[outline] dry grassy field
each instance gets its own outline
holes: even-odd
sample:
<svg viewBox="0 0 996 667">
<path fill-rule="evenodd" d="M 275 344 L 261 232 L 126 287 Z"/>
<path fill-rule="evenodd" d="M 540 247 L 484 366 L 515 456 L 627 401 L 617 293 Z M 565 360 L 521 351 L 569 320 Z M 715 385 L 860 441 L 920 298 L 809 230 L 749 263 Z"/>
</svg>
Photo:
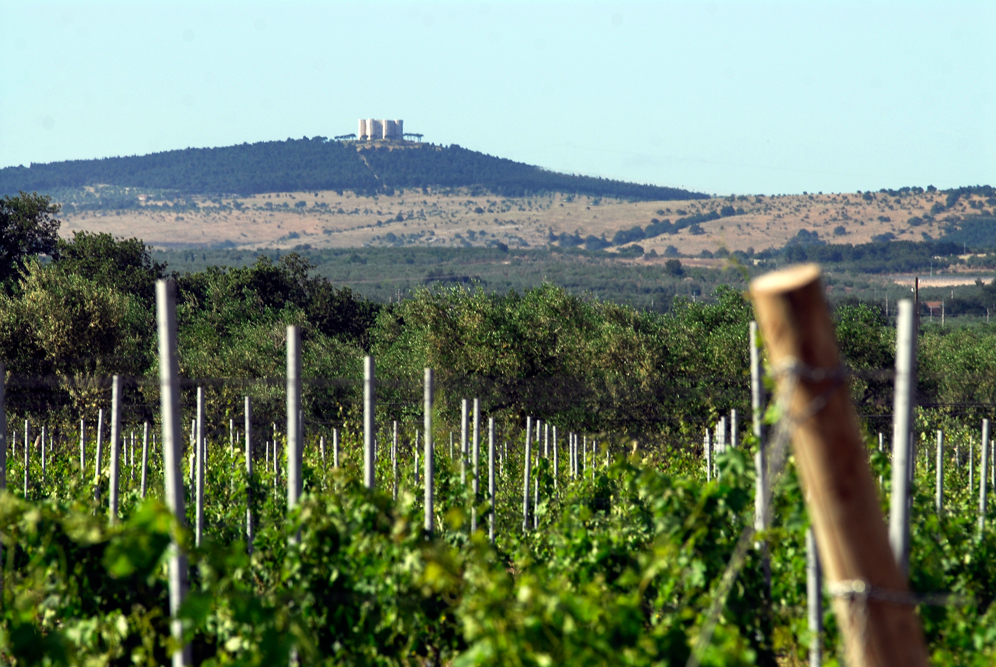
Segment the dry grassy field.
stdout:
<svg viewBox="0 0 996 667">
<path fill-rule="evenodd" d="M 638 242 L 648 252 L 652 249 L 661 255 L 670 244 L 686 255 L 699 255 L 701 251 L 763 249 L 782 246 L 802 229 L 818 234 L 824 241 L 855 244 L 870 242 L 873 236 L 889 233 L 902 240 L 923 240 L 925 234 L 937 239 L 944 217 L 968 213 L 971 198 L 963 197 L 954 208 L 917 227 L 907 223 L 912 217 L 922 217 L 946 197 L 940 193 L 906 194 L 895 198 L 880 192 L 867 199 L 855 193 L 772 196 L 745 196 L 686 201 L 628 202 L 557 194 L 514 199 L 457 192 L 425 194 L 420 191 L 407 191 L 391 196 L 364 197 L 348 192 L 325 191 L 282 193 L 235 198 L 194 197 L 195 208 L 181 211 L 165 208 L 162 202 L 150 197 L 139 209 L 67 215 L 61 232 L 66 236 L 77 230 L 109 232 L 117 236 L 137 237 L 158 248 L 224 246 L 245 248 L 311 246 L 316 248 L 391 245 L 437 246 L 486 245 L 499 241 L 513 247 L 534 247 L 549 244 L 549 233 L 605 236 L 611 240 L 615 232 L 635 226 L 645 227 L 654 218 L 672 220 L 733 206 L 739 214 L 704 223 L 694 233 L 690 228 Z"/>
</svg>

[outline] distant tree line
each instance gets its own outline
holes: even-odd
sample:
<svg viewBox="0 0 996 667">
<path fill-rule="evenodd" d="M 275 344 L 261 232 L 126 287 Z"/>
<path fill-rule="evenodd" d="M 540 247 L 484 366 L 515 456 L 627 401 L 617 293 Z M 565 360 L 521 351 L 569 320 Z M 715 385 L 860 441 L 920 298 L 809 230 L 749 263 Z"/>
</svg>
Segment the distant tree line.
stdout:
<svg viewBox="0 0 996 667">
<path fill-rule="evenodd" d="M 520 197 L 547 192 L 563 192 L 598 197 L 612 197 L 643 201 L 706 198 L 706 195 L 675 188 L 638 184 L 608 179 L 563 174 L 452 145 L 447 148 L 423 150 L 394 150 L 378 147 L 363 149 L 361 153 L 384 183 L 395 188 L 425 187 L 430 186 L 453 187 L 476 186 L 500 196 Z"/>
<path fill-rule="evenodd" d="M 392 193 L 396 188 L 473 187 L 502 196 L 523 196 L 548 192 L 561 192 L 598 197 L 606 196 L 633 200 L 698 199 L 707 196 L 679 189 L 557 173 L 452 145 L 448 147 L 426 145 L 408 150 L 391 150 L 386 147 L 366 148 L 359 152 L 352 143 L 317 137 L 294 140 L 264 142 L 219 148 L 187 149 L 137 156 L 58 162 L 0 169 L 0 194 L 14 194 L 20 191 L 50 191 L 98 184 L 168 190 L 184 194 L 253 194 L 284 191 L 351 190 L 363 194 Z"/>
<path fill-rule="evenodd" d="M 674 234 L 689 227 L 692 233 L 703 233 L 698 224 L 744 213 L 743 209 L 736 209 L 732 206 L 727 205 L 716 211 L 682 217 L 673 222 L 667 219 L 652 218 L 649 224 L 644 227 L 636 226 L 615 232 L 611 240 L 604 236 L 598 237 L 591 235 L 583 237 L 577 232 L 570 234 L 565 233 L 557 234 L 550 232 L 548 241 L 567 248 L 584 246 L 588 250 L 600 250 L 615 246 L 619 246 L 657 237 L 666 234 Z"/>
<path fill-rule="evenodd" d="M 850 244 L 828 244 L 822 243 L 792 244 L 778 250 L 765 250 L 753 256 L 758 259 L 779 259 L 787 263 L 815 262 L 826 265 L 833 264 L 839 268 L 872 274 L 916 271 L 945 268 L 958 260 L 957 256 L 964 250 L 960 244 L 949 242 L 888 241 L 854 245 Z"/>
</svg>

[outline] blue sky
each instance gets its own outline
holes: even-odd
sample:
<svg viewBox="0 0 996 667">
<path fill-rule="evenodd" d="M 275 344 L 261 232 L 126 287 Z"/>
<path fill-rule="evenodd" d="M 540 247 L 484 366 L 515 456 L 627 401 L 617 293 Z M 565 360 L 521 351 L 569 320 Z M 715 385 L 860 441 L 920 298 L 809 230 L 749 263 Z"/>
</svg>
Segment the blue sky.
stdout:
<svg viewBox="0 0 996 667">
<path fill-rule="evenodd" d="M 424 133 L 426 141 L 462 146 L 552 169 L 726 194 L 872 190 L 909 185 L 947 187 L 996 182 L 996 2 L 819 2 L 491 3 L 189 2 L 46 2 L 10 0 L 4 4 L 5 35 L 0 41 L 0 166 L 134 154 L 174 149 L 355 132 L 358 117 L 404 118 L 406 131 Z"/>
</svg>

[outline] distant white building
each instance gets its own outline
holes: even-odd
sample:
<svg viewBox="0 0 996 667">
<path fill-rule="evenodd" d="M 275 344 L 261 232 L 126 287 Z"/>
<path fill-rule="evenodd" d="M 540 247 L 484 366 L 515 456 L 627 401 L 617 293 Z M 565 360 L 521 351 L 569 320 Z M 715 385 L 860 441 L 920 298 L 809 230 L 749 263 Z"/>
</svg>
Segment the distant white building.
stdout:
<svg viewBox="0 0 996 667">
<path fill-rule="evenodd" d="M 403 138 L 403 120 L 395 119 L 396 120 L 359 119 L 359 127 L 357 135 L 360 140 L 395 139 L 399 140 Z"/>
</svg>

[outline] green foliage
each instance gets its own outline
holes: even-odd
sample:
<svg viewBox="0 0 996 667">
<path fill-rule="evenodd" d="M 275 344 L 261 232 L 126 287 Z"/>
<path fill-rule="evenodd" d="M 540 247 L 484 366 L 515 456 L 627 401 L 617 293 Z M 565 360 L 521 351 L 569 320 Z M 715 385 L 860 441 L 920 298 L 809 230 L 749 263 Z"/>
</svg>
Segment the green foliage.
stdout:
<svg viewBox="0 0 996 667">
<path fill-rule="evenodd" d="M 671 276 L 656 263 L 619 262 L 617 254 L 580 249 L 502 249 L 497 245 L 493 248 L 445 248 L 423 247 L 332 249 L 297 248 L 293 251 L 315 266 L 314 273 L 338 285 L 348 285 L 357 295 L 385 303 L 408 295 L 420 286 L 459 283 L 479 286 L 489 292 L 506 293 L 511 290 L 521 293 L 544 282 L 551 282 L 577 295 L 592 294 L 603 300 L 615 302 L 643 310 L 668 311 L 675 296 L 710 300 L 717 285 L 747 286 L 743 275 L 727 266 L 719 270 L 685 267 L 682 276 Z M 226 250 L 182 251 L 157 251 L 154 256 L 180 273 L 201 272 L 214 265 L 251 266 L 262 255 L 277 263 L 286 251 L 270 249 L 257 251 Z"/>
<path fill-rule="evenodd" d="M 56 265 L 43 266 L 33 261 L 28 267 L 17 296 L 0 294 L 0 357 L 11 374 L 55 380 L 55 384 L 15 386 L 8 390 L 7 402 L 16 410 L 50 410 L 57 406 L 71 407 L 76 413 L 93 414 L 98 397 L 107 389 L 107 378 L 115 374 L 134 376 L 145 374 L 153 362 L 151 333 L 153 322 L 151 311 L 130 294 L 107 285 L 99 284 L 81 274 L 64 272 Z"/>
<path fill-rule="evenodd" d="M 119 289 L 135 296 L 151 306 L 154 300 L 155 281 L 164 277 L 166 265 L 153 259 L 150 248 L 137 238 L 116 240 L 109 234 L 76 231 L 71 240 L 59 239 L 57 264 L 66 274 L 86 276 L 95 283 L 106 287 Z"/>
<path fill-rule="evenodd" d="M 886 239 L 879 242 L 851 245 L 853 244 L 798 243 L 788 244 L 783 250 L 767 250 L 757 254 L 761 259 L 780 258 L 789 263 L 813 262 L 834 265 L 838 268 L 872 274 L 882 273 L 922 271 L 933 267 L 936 271 L 958 260 L 956 256 L 963 252 L 961 244 L 949 242 L 946 237 L 943 242 L 890 241 Z"/>
<path fill-rule="evenodd" d="M 28 261 L 40 254 L 54 255 L 57 249 L 58 232 L 61 222 L 53 216 L 58 214 L 60 208 L 58 204 L 53 204 L 50 197 L 21 191 L 18 195 L 0 197 L 0 284 L 10 289 L 11 283 L 24 275 Z"/>
<path fill-rule="evenodd" d="M 740 294 L 730 289 L 718 291 L 718 304 L 680 302 L 669 316 L 638 312 L 614 304 L 577 298 L 550 284 L 521 294 L 490 295 L 482 291 L 459 288 L 423 290 L 383 313 L 374 332 L 373 352 L 390 377 L 416 379 L 425 367 L 435 368 L 441 387 L 458 386 L 519 422 L 527 413 L 574 428 L 597 430 L 617 429 L 645 436 L 684 429 L 687 421 L 674 418 L 681 412 L 694 421 L 704 419 L 709 410 L 734 400 L 746 371 L 746 329 L 751 310 Z M 448 393 L 440 397 L 441 410 L 456 410 L 456 396 Z"/>
<path fill-rule="evenodd" d="M 539 461 L 540 496 L 538 529 L 521 533 L 521 442 L 513 429 L 511 456 L 498 471 L 497 542 L 491 547 L 482 531 L 469 536 L 466 521 L 474 500 L 456 473 L 458 466 L 437 445 L 437 533 L 432 540 L 422 534 L 421 490 L 410 473 L 410 455 L 403 447 L 398 502 L 391 501 L 390 460 L 382 460 L 377 468 L 383 491 L 368 491 L 359 480 L 360 437 L 344 433 L 342 469 L 326 468 L 311 438 L 305 449 L 305 497 L 288 516 L 280 476 L 261 468 L 250 483 L 220 442 L 209 443 L 204 545 L 194 549 L 190 534 L 162 507 L 158 456 L 151 459 L 152 497 L 143 504 L 125 474 L 121 521 L 110 526 L 80 477 L 73 456 L 50 458 L 49 479 L 32 490 L 33 502 L 8 493 L 0 495 L 0 537 L 4 546 L 3 613 L 0 617 L 0 651 L 17 665 L 166 664 L 170 648 L 165 560 L 173 538 L 190 561 L 190 591 L 179 616 L 197 665 L 282 665 L 294 650 L 306 664 L 412 664 L 426 661 L 453 665 L 683 664 L 699 637 L 717 588 L 744 527 L 753 521 L 753 467 L 749 448 L 719 456 L 720 479 L 706 483 L 698 452 L 666 448 L 602 464 L 603 440 L 595 469 L 587 458 L 584 478 L 571 480 L 562 465 L 555 486 L 549 459 Z M 983 538 L 978 540 L 965 467 L 947 469 L 948 512 L 934 516 L 930 466 L 920 463 L 914 490 L 910 578 L 915 592 L 956 592 L 968 603 L 917 609 L 935 661 L 984 666 L 995 658 L 996 581 L 986 567 L 996 552 L 996 526 L 990 518 Z M 803 659 L 809 639 L 804 620 L 806 576 L 803 537 L 807 522 L 802 492 L 791 466 L 775 494 L 774 525 L 763 536 L 771 557 L 772 589 L 768 595 L 757 551 L 750 551 L 726 600 L 703 665 L 793 664 Z M 943 425 L 964 456 L 971 432 L 953 421 L 920 411 L 917 426 Z M 251 489 L 257 534 L 251 558 L 242 537 L 246 490 Z M 839 659 L 840 642 L 832 617 L 822 641 L 828 659 Z M 876 453 L 871 464 L 888 481 L 888 459 Z M 18 476 L 20 462 L 12 460 L 9 475 Z"/>
<path fill-rule="evenodd" d="M 703 199 L 706 195 L 679 189 L 557 173 L 455 146 L 442 147 L 424 144 L 399 146 L 374 146 L 357 150 L 355 145 L 316 137 L 296 140 L 276 141 L 217 148 L 174 150 L 150 155 L 61 162 L 0 169 L 0 193 L 22 190 L 47 190 L 104 184 L 172 191 L 184 194 L 249 194 L 284 191 L 349 190 L 369 194 L 392 192 L 396 188 L 439 188 L 470 187 L 506 196 L 518 196 L 546 192 L 560 192 L 641 200 Z M 126 194 L 115 205 L 125 209 L 139 205 L 134 194 Z"/>
</svg>

